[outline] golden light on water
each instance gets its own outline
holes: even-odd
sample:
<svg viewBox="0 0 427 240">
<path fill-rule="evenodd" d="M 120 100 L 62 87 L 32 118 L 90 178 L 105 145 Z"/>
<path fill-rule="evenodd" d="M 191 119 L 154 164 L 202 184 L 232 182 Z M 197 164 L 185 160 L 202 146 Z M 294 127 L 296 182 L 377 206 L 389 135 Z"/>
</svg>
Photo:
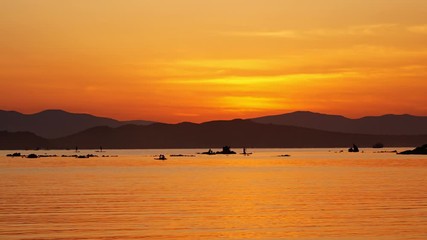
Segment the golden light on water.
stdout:
<svg viewBox="0 0 427 240">
<path fill-rule="evenodd" d="M 325 149 L 250 149 L 253 155 L 213 156 L 201 155 L 180 158 L 168 157 L 168 161 L 154 161 L 152 154 L 158 154 L 160 150 L 107 150 L 107 154 L 119 154 L 117 158 L 92 158 L 88 159 L 62 158 L 29 159 L 21 158 L 8 159 L 0 151 L 0 187 L 2 191 L 0 210 L 0 239 L 136 239 L 140 238 L 161 239 L 401 239 L 425 240 L 427 217 L 425 198 L 427 163 L 423 156 L 406 157 L 394 154 L 380 154 L 368 149 L 359 154 L 331 152 Z M 161 149 L 164 154 L 194 154 L 194 150 L 173 150 Z M 290 158 L 276 157 L 285 152 L 291 154 Z M 65 150 L 54 152 L 60 155 L 71 153 Z M 93 153 L 93 150 L 82 150 L 82 154 Z"/>
</svg>

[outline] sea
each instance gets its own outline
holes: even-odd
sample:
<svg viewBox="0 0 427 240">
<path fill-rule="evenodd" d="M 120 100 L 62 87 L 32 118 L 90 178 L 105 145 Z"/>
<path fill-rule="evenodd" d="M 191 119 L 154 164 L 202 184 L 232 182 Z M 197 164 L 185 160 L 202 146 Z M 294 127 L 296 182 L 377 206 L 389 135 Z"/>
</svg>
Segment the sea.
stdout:
<svg viewBox="0 0 427 240">
<path fill-rule="evenodd" d="M 58 155 L 59 156 L 33 159 L 5 156 L 16 151 L 0 151 L 0 240 L 63 240 L 76 239 L 111 240 L 156 239 L 329 239 L 427 240 L 427 156 L 397 155 L 394 150 L 400 151 L 412 148 L 396 149 L 363 149 L 358 153 L 348 153 L 346 149 L 333 149 L 246 149 L 251 155 L 200 155 L 205 149 L 107 150 L 100 152 L 93 150 L 82 150 L 78 153 L 72 150 L 55 151 L 57 150 L 21 151 L 22 154 Z M 95 154 L 100 157 L 86 158 L 60 157 L 60 156 Z M 167 161 L 154 160 L 160 154 L 166 155 Z"/>
</svg>

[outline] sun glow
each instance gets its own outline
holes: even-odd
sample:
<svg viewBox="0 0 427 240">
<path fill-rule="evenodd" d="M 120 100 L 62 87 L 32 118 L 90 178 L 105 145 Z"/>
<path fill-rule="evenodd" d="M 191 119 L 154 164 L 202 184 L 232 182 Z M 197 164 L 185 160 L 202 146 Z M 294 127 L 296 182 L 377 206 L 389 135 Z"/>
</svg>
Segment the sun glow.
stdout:
<svg viewBox="0 0 427 240">
<path fill-rule="evenodd" d="M 86 112 L 123 119 L 145 119 L 169 122 L 198 121 L 251 117 L 263 114 L 273 114 L 296 110 L 307 110 L 356 116 L 396 113 L 427 114 L 427 109 L 422 102 L 427 102 L 427 97 L 423 90 L 427 88 L 427 41 L 425 13 L 427 2 L 423 0 L 405 1 L 342 1 L 328 0 L 317 2 L 262 1 L 222 0 L 202 3 L 195 0 L 171 1 L 129 1 L 122 3 L 115 1 L 55 1 L 6 0 L 0 2 L 0 108 L 30 113 L 51 108 L 63 109 L 76 112 Z"/>
<path fill-rule="evenodd" d="M 228 96 L 218 99 L 218 105 L 223 107 L 219 107 L 224 111 L 237 112 L 251 112 L 256 111 L 254 112 L 269 110 L 273 110 L 279 108 L 285 107 L 285 105 L 281 103 L 279 99 L 276 100 L 269 98 L 253 97 L 239 96 Z"/>
</svg>

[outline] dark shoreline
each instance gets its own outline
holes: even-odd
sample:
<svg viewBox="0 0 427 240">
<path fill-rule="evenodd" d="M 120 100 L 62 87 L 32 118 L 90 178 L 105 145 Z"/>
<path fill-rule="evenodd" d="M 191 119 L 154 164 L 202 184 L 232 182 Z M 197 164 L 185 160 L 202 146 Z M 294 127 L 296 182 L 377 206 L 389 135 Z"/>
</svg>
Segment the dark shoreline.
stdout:
<svg viewBox="0 0 427 240">
<path fill-rule="evenodd" d="M 261 124 L 245 120 L 234 120 L 232 121 L 219 121 L 200 124 L 183 123 L 179 124 L 153 124 L 146 126 L 128 125 L 116 128 L 106 127 L 96 127 L 63 138 L 49 139 L 43 138 L 29 132 L 10 132 L 0 131 L 0 149 L 76 149 L 100 149 L 100 146 L 104 149 L 186 149 L 197 148 L 201 149 L 220 148 L 227 145 L 236 148 L 347 148 L 355 144 L 362 148 L 369 148 L 380 142 L 386 147 L 417 147 L 427 143 L 427 135 L 374 135 L 331 132 L 292 126 L 283 126 L 268 124 Z"/>
</svg>

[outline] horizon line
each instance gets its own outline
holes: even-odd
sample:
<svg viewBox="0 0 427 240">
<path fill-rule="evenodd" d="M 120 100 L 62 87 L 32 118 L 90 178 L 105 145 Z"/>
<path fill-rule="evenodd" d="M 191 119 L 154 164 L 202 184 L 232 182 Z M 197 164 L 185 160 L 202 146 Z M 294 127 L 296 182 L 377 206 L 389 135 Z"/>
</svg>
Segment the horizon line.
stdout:
<svg viewBox="0 0 427 240">
<path fill-rule="evenodd" d="M 112 117 L 106 116 L 97 115 L 92 113 L 86 112 L 75 112 L 67 110 L 61 109 L 57 109 L 54 108 L 50 109 L 39 110 L 34 112 L 22 112 L 15 110 L 10 110 L 0 109 L 0 111 L 7 112 L 13 112 L 24 115 L 30 116 L 40 114 L 46 112 L 62 112 L 71 114 L 82 115 L 89 115 L 94 117 L 111 119 L 117 121 L 121 122 L 138 121 L 143 121 L 155 123 L 175 124 L 186 123 L 194 123 L 198 124 L 215 121 L 221 121 L 244 120 L 248 120 L 267 117 L 273 117 L 290 114 L 301 113 L 308 113 L 328 116 L 332 116 L 343 117 L 347 119 L 353 120 L 357 120 L 365 118 L 374 117 L 397 116 L 427 117 L 427 115 L 418 115 L 407 113 L 391 113 L 375 115 L 367 115 L 360 117 L 349 117 L 345 115 L 328 113 L 306 110 L 298 110 L 281 113 L 275 114 L 260 115 L 255 117 L 245 118 L 234 117 L 226 119 L 213 119 L 201 121 L 191 121 L 185 120 L 173 122 L 158 121 L 154 120 L 142 119 L 120 119 Z"/>
</svg>

